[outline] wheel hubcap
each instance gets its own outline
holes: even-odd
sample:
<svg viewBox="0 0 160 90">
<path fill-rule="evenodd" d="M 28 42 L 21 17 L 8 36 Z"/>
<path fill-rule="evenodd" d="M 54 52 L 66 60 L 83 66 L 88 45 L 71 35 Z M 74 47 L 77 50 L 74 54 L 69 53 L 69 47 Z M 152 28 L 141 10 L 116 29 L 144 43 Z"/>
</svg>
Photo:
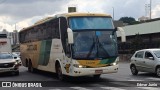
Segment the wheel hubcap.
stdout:
<svg viewBox="0 0 160 90">
<path fill-rule="evenodd" d="M 135 73 L 135 67 L 132 67 L 132 72 Z"/>
</svg>

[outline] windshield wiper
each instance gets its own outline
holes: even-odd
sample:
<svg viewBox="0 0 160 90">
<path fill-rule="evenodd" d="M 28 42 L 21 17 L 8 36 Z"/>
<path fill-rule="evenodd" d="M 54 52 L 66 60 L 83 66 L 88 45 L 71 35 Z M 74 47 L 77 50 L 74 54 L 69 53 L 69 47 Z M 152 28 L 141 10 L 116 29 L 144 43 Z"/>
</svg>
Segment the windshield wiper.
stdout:
<svg viewBox="0 0 160 90">
<path fill-rule="evenodd" d="M 99 57 L 99 52 L 100 46 L 101 48 L 106 55 L 104 56 L 108 57 L 109 55 L 107 51 L 106 51 L 104 47 L 99 41 L 98 35 L 96 39 L 98 40 L 96 40 L 97 42 L 97 57 Z"/>
<path fill-rule="evenodd" d="M 87 58 L 89 58 L 92 52 L 95 47 L 95 42 L 93 38 L 94 43 L 93 41 L 93 43 L 88 54 L 87 53 Z"/>
</svg>

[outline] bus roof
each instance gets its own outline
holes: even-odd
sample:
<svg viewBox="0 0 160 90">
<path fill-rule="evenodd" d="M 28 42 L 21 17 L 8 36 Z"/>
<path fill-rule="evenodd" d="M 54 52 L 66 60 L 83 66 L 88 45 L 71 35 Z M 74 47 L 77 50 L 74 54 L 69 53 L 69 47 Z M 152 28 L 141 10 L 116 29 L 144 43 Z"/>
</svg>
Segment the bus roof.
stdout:
<svg viewBox="0 0 160 90">
<path fill-rule="evenodd" d="M 107 14 L 95 13 L 81 13 L 73 12 L 75 13 L 71 13 L 61 14 L 61 16 L 71 17 L 78 16 L 107 16 L 111 17 L 111 16 Z"/>
<path fill-rule="evenodd" d="M 73 12 L 75 13 L 70 13 L 58 14 L 52 17 L 48 17 L 40 20 L 38 21 L 33 25 L 26 28 L 24 28 L 21 30 L 19 31 L 21 32 L 26 30 L 30 28 L 34 28 L 33 27 L 44 23 L 53 19 L 60 17 L 66 17 L 67 18 L 72 17 L 85 16 L 104 16 L 111 17 L 111 16 L 107 14 L 95 13 L 81 13 Z"/>
</svg>

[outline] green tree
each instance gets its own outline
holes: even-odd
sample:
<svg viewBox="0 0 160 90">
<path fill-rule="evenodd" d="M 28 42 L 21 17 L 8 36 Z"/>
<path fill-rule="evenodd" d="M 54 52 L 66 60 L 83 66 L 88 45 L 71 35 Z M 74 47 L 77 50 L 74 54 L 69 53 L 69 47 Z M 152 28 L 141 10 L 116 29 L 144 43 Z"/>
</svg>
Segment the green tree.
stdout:
<svg viewBox="0 0 160 90">
<path fill-rule="evenodd" d="M 121 21 L 123 21 L 123 23 L 128 23 L 130 25 L 136 21 L 135 18 L 131 17 L 122 17 L 118 20 Z"/>
</svg>

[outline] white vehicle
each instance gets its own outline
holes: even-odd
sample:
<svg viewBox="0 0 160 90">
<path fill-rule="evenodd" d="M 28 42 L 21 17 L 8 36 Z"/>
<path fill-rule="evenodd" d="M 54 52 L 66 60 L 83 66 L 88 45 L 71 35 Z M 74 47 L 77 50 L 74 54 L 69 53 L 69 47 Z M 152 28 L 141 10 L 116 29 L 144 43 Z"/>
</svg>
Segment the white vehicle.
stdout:
<svg viewBox="0 0 160 90">
<path fill-rule="evenodd" d="M 11 47 L 11 43 L 10 38 L 8 38 L 6 34 L 0 34 L 0 52 L 10 52 L 11 54 L 12 50 Z"/>
<path fill-rule="evenodd" d="M 45 19 L 40 22 L 35 24 L 35 25 L 25 28 L 19 32 L 20 44 L 20 48 L 22 64 L 27 67 L 28 67 L 28 71 L 32 72 L 36 69 L 52 72 L 57 73 L 59 79 L 62 80 L 64 79 L 64 76 L 72 76 L 76 77 L 81 76 L 92 75 L 97 78 L 99 78 L 101 74 L 116 73 L 118 70 L 118 63 L 119 59 L 118 56 L 117 39 L 116 32 L 117 30 L 122 31 L 124 30 L 120 30 L 114 27 L 112 19 L 110 15 L 97 13 L 67 13 L 65 14 L 57 15 L 53 17 Z"/>
<path fill-rule="evenodd" d="M 131 58 L 130 68 L 133 75 L 137 75 L 139 71 L 143 72 L 147 72 L 156 73 L 159 78 L 160 76 L 160 49 L 145 49 L 137 51 L 135 53 Z"/>
<path fill-rule="evenodd" d="M 19 60 L 18 60 L 15 58 L 14 58 L 12 54 L 7 52 L 0 52 L 0 73 L 5 72 L 11 72 L 15 74 L 15 75 L 19 75 L 19 69 L 20 63 L 19 65 Z"/>
<path fill-rule="evenodd" d="M 12 52 L 12 54 L 14 54 L 18 56 L 19 58 L 20 56 L 20 52 Z"/>
<path fill-rule="evenodd" d="M 13 52 L 12 54 L 14 58 L 14 59 L 18 60 L 18 62 L 21 66 L 22 64 L 19 54 L 18 56 L 18 54 Z"/>
</svg>

